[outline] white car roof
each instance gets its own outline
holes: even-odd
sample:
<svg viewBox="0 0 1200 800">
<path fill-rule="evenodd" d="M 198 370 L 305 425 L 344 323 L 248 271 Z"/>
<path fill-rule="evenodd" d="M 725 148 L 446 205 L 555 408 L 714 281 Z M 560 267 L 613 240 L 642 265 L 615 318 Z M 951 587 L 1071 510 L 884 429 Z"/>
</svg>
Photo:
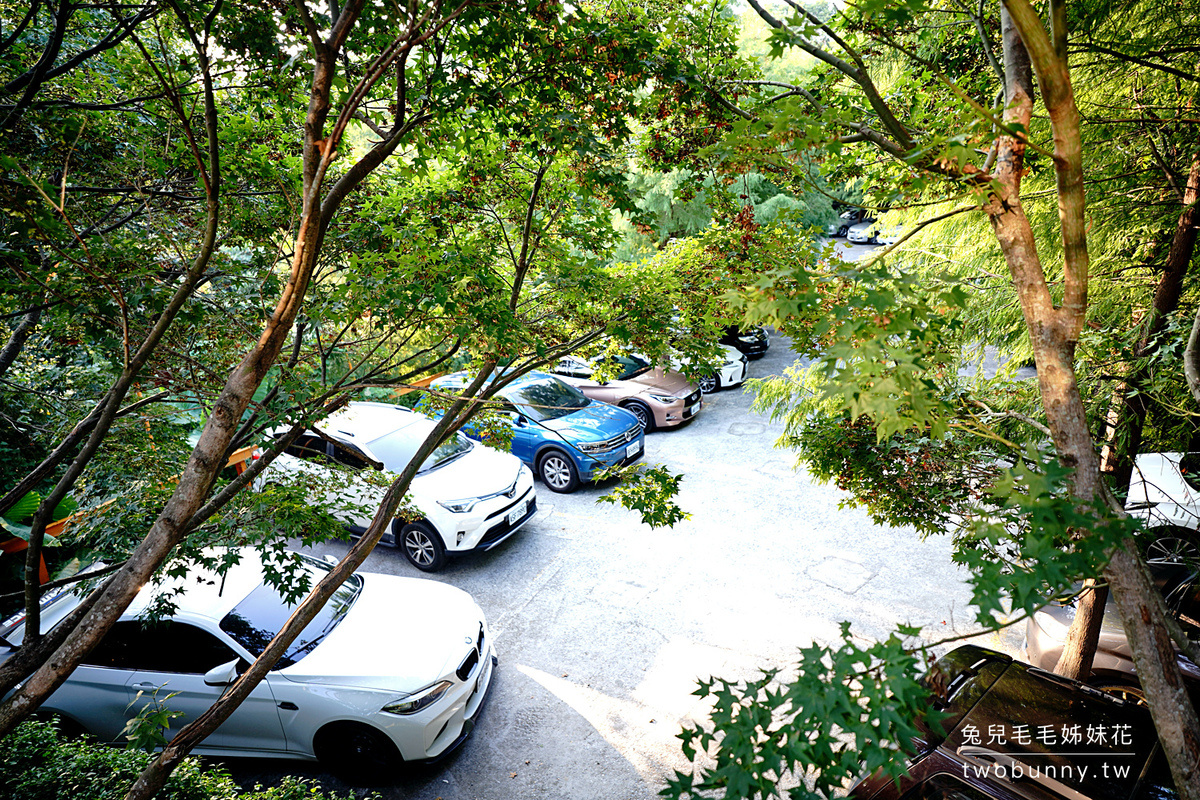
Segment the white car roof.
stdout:
<svg viewBox="0 0 1200 800">
<path fill-rule="evenodd" d="M 367 442 L 372 441 L 392 432 L 412 425 L 428 418 L 423 415 L 401 407 L 385 403 L 359 401 L 348 403 L 346 407 L 332 414 L 319 424 L 322 430 L 332 435 L 339 434 L 353 439 L 357 442 Z"/>
<path fill-rule="evenodd" d="M 187 615 L 219 621 L 254 589 L 262 583 L 262 562 L 258 552 L 251 548 L 238 548 L 241 561 L 228 570 L 224 578 L 211 571 L 196 568 L 190 569 L 186 578 L 171 578 L 160 584 L 152 583 L 144 586 L 120 618 L 129 619 L 139 617 L 160 594 L 182 588 L 181 592 L 174 593 L 171 599 L 177 609 L 174 616 Z M 47 631 L 79 604 L 81 598 L 67 589 L 49 596 L 43 608 L 42 628 Z M 23 612 L 5 621 L 0 629 L 11 642 L 19 641 L 24 635 L 24 616 Z"/>
<path fill-rule="evenodd" d="M 224 578 L 213 571 L 195 568 L 191 569 L 186 577 L 169 579 L 160 584 L 150 584 L 143 588 L 121 617 L 126 619 L 140 616 L 160 594 L 184 590 L 170 596 L 177 609 L 174 616 L 187 615 L 219 621 L 252 591 L 262 583 L 262 568 L 260 556 L 252 548 L 239 548 L 240 561 L 228 570 Z"/>
</svg>

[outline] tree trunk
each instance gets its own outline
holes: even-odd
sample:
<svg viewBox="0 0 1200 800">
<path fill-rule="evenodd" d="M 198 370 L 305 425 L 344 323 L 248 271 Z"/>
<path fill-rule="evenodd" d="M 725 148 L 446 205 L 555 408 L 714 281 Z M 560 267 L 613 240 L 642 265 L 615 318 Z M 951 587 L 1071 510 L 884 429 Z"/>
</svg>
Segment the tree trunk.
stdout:
<svg viewBox="0 0 1200 800">
<path fill-rule="evenodd" d="M 315 264 L 321 235 L 318 174 L 323 174 L 326 161 L 323 134 L 335 61 L 327 51 L 318 56 L 306 125 L 304 205 L 288 283 L 257 344 L 230 374 L 173 493 L 146 536 L 120 570 L 114 574 L 92 610 L 65 639 L 52 655 L 0 705 L 0 738 L 8 734 L 66 680 L 87 653 L 96 646 L 188 530 L 189 522 L 208 494 L 217 475 L 224 464 L 223 454 L 256 390 L 278 354 L 296 318 Z M 216 136 L 215 112 L 210 91 L 206 93 L 210 137 Z M 205 241 L 215 236 L 213 215 Z"/>
<path fill-rule="evenodd" d="M 0 377 L 4 376 L 23 348 L 28 338 L 40 320 L 43 305 L 39 304 L 28 311 L 21 319 L 4 347 L 0 352 Z"/>
<path fill-rule="evenodd" d="M 1075 617 L 1069 630 L 1066 643 L 1054 670 L 1058 674 L 1078 680 L 1086 681 L 1091 672 L 1108 595 L 1107 585 L 1098 585 L 1094 579 L 1088 579 L 1085 583 L 1085 591 L 1078 597 Z"/>
<path fill-rule="evenodd" d="M 1074 468 L 1073 491 L 1081 501 L 1092 502 L 1103 495 L 1099 466 L 1075 378 L 1073 355 L 1086 310 L 1087 279 L 1086 225 L 1082 177 L 1082 138 L 1065 53 L 1066 32 L 1057 28 L 1052 42 L 1030 0 L 1004 0 L 1002 22 L 1008 84 L 1020 84 L 1025 70 L 1021 56 L 1024 51 L 1035 69 L 1052 128 L 1064 262 L 1064 299 L 1060 309 L 1053 306 L 1031 231 L 1018 202 L 1020 172 L 1012 172 L 1013 160 L 1001 161 L 996 175 L 1000 188 L 986 207 L 1017 288 L 1033 346 L 1045 412 L 1061 462 Z M 1185 800 L 1199 800 L 1200 723 L 1182 684 L 1182 679 L 1168 632 L 1165 606 L 1136 551 L 1116 547 L 1105 573 L 1133 651 L 1135 667 L 1142 680 L 1150 709 L 1179 794 Z M 1033 107 L 1019 89 L 1010 95 L 1005 117 L 1027 129 Z M 1055 9 L 1063 0 L 1050 0 L 1052 18 L 1063 24 L 1067 16 Z M 1008 137 L 1001 140 L 1000 152 L 1019 150 Z M 1082 630 L 1076 640 L 1086 643 Z M 1010 44 L 1015 60 L 1009 64 Z"/>
<path fill-rule="evenodd" d="M 1105 572 L 1133 655 L 1138 677 L 1146 694 L 1159 740 L 1169 764 L 1179 796 L 1185 800 L 1200 798 L 1200 724 L 1178 666 L 1176 652 L 1166 626 L 1161 620 L 1167 615 L 1165 605 L 1132 541 L 1127 541 L 1124 546 L 1116 549 Z"/>
<path fill-rule="evenodd" d="M 335 182 L 322 204 L 324 178 L 337 153 L 338 144 L 356 109 L 354 102 L 345 106 L 327 135 L 332 83 L 338 68 L 338 56 L 366 1 L 352 0 L 345 5 L 325 38 L 309 18 L 306 27 L 316 57 L 304 130 L 302 207 L 297 234 L 293 243 L 289 279 L 259 339 L 227 379 L 172 495 L 145 537 L 119 571 L 115 572 L 92 610 L 64 640 L 51 656 L 0 705 L 0 739 L 8 733 L 66 680 L 88 652 L 96 646 L 183 537 L 187 535 L 226 460 L 225 454 L 258 387 L 278 356 L 298 316 L 318 260 L 325 232 L 342 199 L 394 151 L 404 137 L 431 115 L 425 114 L 403 123 L 399 115 L 391 138 L 376 145 Z M 462 0 L 454 10 L 431 23 L 430 16 L 439 3 L 420 17 L 414 16 L 405 37 L 396 46 L 414 49 L 455 19 L 468 5 Z M 356 89 L 363 97 L 387 71 L 389 61 L 378 60 Z M 216 116 L 208 115 L 210 142 L 216 137 Z M 196 52 L 207 68 L 207 56 L 195 35 Z M 206 109 L 211 109 L 212 95 L 206 69 Z M 180 8 L 174 8 L 185 25 L 190 25 Z"/>
</svg>

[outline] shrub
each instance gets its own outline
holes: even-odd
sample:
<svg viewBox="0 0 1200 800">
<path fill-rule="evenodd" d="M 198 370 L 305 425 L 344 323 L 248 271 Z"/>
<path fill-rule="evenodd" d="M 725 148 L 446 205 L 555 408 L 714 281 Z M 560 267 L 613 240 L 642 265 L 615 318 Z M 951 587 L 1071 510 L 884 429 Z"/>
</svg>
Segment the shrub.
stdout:
<svg viewBox="0 0 1200 800">
<path fill-rule="evenodd" d="M 143 751 L 106 746 L 89 739 L 64 739 L 55 722 L 31 721 L 21 725 L 0 745 L 0 797 L 26 800 L 122 800 L 130 786 L 153 756 Z M 189 757 L 179 765 L 158 797 L 162 800 L 339 800 L 340 796 L 329 794 L 310 782 L 289 777 L 278 787 L 241 790 L 225 770 Z"/>
</svg>

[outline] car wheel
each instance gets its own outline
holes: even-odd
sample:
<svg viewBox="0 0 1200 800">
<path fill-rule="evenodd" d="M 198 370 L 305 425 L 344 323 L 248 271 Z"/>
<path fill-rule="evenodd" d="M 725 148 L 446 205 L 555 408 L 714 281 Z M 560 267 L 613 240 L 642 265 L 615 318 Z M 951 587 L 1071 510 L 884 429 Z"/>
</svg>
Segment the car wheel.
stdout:
<svg viewBox="0 0 1200 800">
<path fill-rule="evenodd" d="M 559 493 L 569 493 L 574 491 L 579 485 L 578 471 L 572 459 L 563 452 L 556 450 L 551 450 L 540 458 L 538 466 L 538 473 L 545 485 L 553 491 Z"/>
<path fill-rule="evenodd" d="M 330 770 L 353 782 L 375 783 L 389 776 L 403 761 L 394 743 L 385 735 L 377 729 L 359 723 L 343 722 L 329 725 L 319 730 L 314 740 L 314 750 L 318 760 Z"/>
<path fill-rule="evenodd" d="M 1114 679 L 1102 679 L 1092 685 L 1095 689 L 1117 697 L 1133 705 L 1148 706 L 1144 690 L 1138 685 L 1124 683 Z"/>
<path fill-rule="evenodd" d="M 644 431 L 648 432 L 654 429 L 654 418 L 652 413 L 649 408 L 643 403 L 636 401 L 632 401 L 623 407 L 635 415 Z"/>
<path fill-rule="evenodd" d="M 849 226 L 842 226 L 838 228 L 836 236 L 839 237 L 844 237 L 848 235 Z"/>
<path fill-rule="evenodd" d="M 709 394 L 714 392 L 721 388 L 719 376 L 715 374 L 707 374 L 698 378 L 698 385 L 702 393 Z"/>
<path fill-rule="evenodd" d="M 1184 563 L 1200 564 L 1200 538 L 1196 531 L 1181 527 L 1170 526 L 1151 529 L 1147 534 L 1144 552 L 1147 563 Z"/>
<path fill-rule="evenodd" d="M 446 560 L 445 548 L 440 535 L 423 522 L 406 523 L 401 529 L 399 544 L 409 562 L 421 571 L 432 572 L 442 569 Z"/>
</svg>

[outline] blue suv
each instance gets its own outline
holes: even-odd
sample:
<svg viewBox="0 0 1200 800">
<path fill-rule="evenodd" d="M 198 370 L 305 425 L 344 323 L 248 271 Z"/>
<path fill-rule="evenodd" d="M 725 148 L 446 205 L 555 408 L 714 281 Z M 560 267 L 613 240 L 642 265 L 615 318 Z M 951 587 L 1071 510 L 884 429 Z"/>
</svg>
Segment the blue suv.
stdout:
<svg viewBox="0 0 1200 800">
<path fill-rule="evenodd" d="M 625 465 L 638 460 L 644 452 L 644 433 L 638 418 L 627 410 L 588 398 L 575 388 L 547 373 L 530 372 L 498 392 L 511 414 L 513 428 L 512 453 L 532 468 L 552 492 L 567 493 L 574 491 L 581 483 L 591 481 L 596 472 L 618 464 Z M 431 384 L 431 388 L 445 391 L 460 389 L 468 385 L 472 376 L 464 371 L 439 378 Z M 471 438 L 479 438 L 471 429 L 463 428 Z"/>
</svg>

